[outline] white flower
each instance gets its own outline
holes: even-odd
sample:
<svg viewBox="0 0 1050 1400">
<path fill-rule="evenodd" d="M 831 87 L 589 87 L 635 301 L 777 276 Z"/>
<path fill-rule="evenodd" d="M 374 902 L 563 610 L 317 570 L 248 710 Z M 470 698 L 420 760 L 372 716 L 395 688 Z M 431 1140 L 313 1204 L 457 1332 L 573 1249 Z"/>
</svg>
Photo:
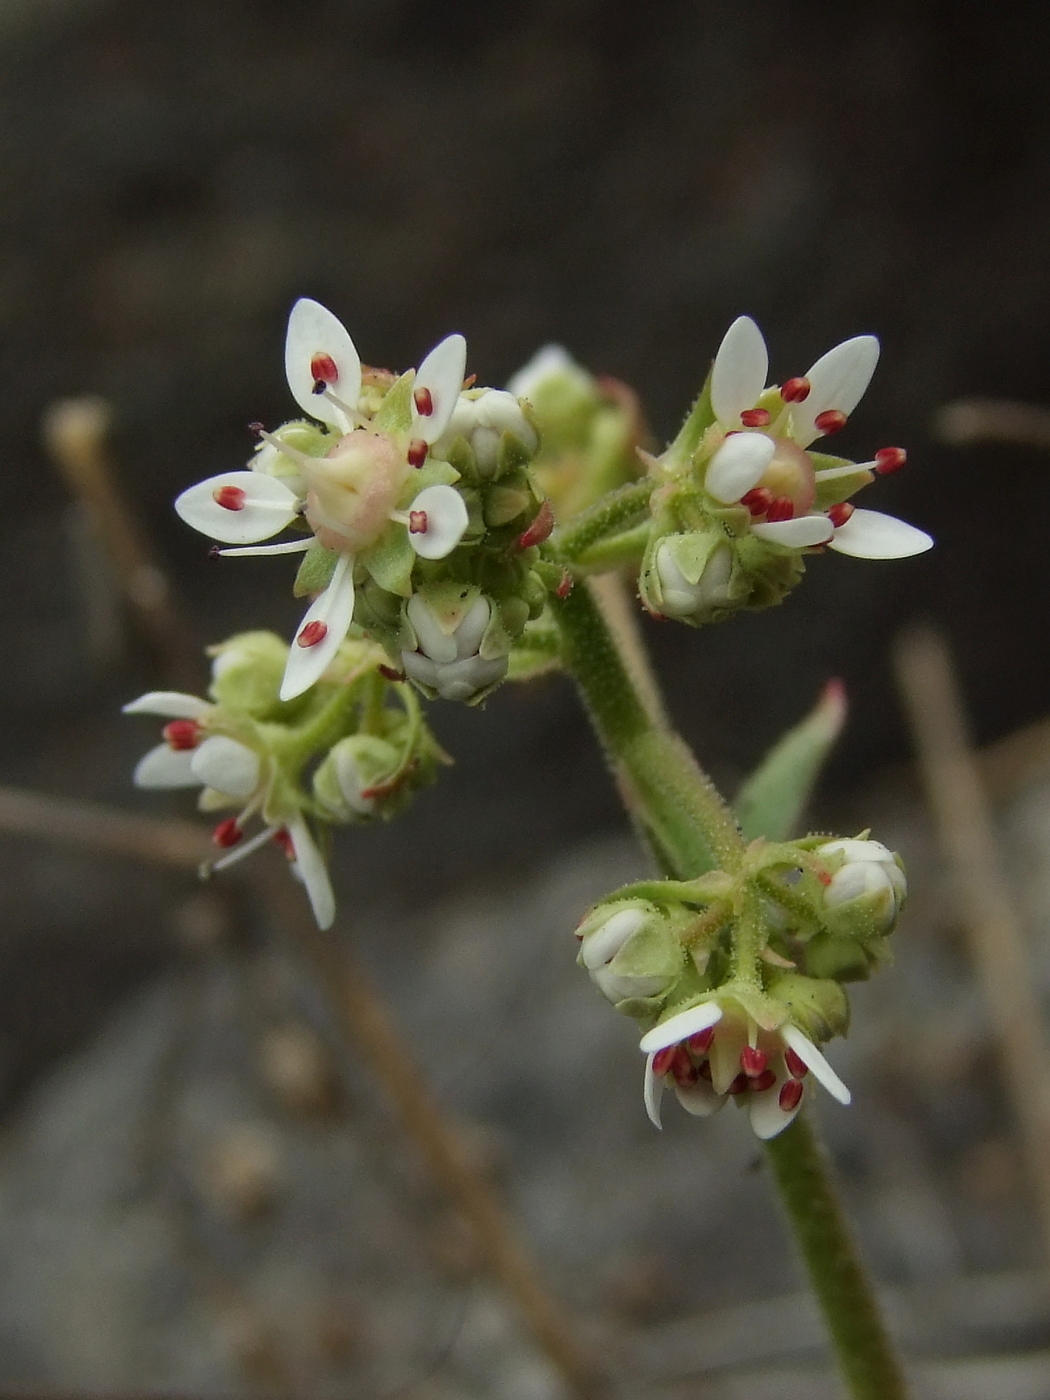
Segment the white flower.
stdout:
<svg viewBox="0 0 1050 1400">
<path fill-rule="evenodd" d="M 461 394 L 440 440 L 435 444 L 438 455 L 447 452 L 457 438 L 464 437 L 471 446 L 480 474 L 490 477 L 496 469 L 499 445 L 504 433 L 509 432 L 519 439 L 531 453 L 539 446 L 538 434 L 526 416 L 515 392 L 486 388 Z"/>
<path fill-rule="evenodd" d="M 330 928 L 335 916 L 334 896 L 326 868 L 300 809 L 276 812 L 271 807 L 276 775 L 273 761 L 267 755 L 238 740 L 222 733 L 207 734 L 207 726 L 217 707 L 198 697 L 177 692 L 150 692 L 123 706 L 123 713 L 152 715 L 170 719 L 164 730 L 165 741 L 148 752 L 137 764 L 132 778 L 136 786 L 155 789 L 200 788 L 199 807 L 206 812 L 234 806 L 239 808 L 238 814 L 219 823 L 212 835 L 217 845 L 229 852 L 209 865 L 208 872 L 222 870 L 274 839 L 284 846 L 292 862 L 293 873 L 303 881 L 319 928 Z M 261 831 L 244 841 L 244 823 L 261 812 L 266 823 Z"/>
<path fill-rule="evenodd" d="M 331 312 L 310 299 L 299 299 L 291 311 L 285 346 L 285 368 L 291 394 L 302 409 L 340 434 L 325 456 L 312 456 L 281 438 L 263 434 L 267 449 L 287 460 L 295 470 L 275 476 L 273 456 L 257 457 L 252 469 L 227 473 L 204 480 L 181 494 L 174 505 L 181 519 L 207 536 L 236 548 L 221 550 L 220 554 L 277 554 L 303 552 L 316 541 L 340 555 L 329 585 L 308 608 L 291 648 L 279 698 L 290 701 L 322 677 L 351 625 L 354 607 L 354 562 L 357 554 L 375 542 L 393 521 L 405 526 L 414 552 L 427 559 L 442 559 L 459 544 L 469 520 L 461 495 L 450 485 L 433 485 L 418 493 L 405 511 L 395 509 L 414 468 L 422 465 L 431 445 L 444 433 L 458 403 L 465 369 L 466 345 L 462 335 L 449 335 L 424 358 L 414 378 L 409 432 L 397 436 L 373 431 L 360 408 L 362 376 L 361 359 L 346 329 Z M 312 536 L 261 545 L 301 517 L 312 530 Z"/>
<path fill-rule="evenodd" d="M 664 538 L 655 551 L 655 567 L 660 580 L 663 612 L 667 617 L 705 619 L 714 611 L 729 604 L 730 598 L 729 588 L 733 564 L 733 552 L 728 542 L 719 544 L 713 549 L 697 582 L 692 584 L 682 572 L 675 560 L 671 538 Z"/>
<path fill-rule="evenodd" d="M 887 930 L 893 927 L 899 916 L 907 891 L 906 877 L 889 849 L 880 842 L 866 839 L 843 839 L 827 843 L 817 849 L 816 854 L 822 857 L 838 857 L 843 862 L 835 871 L 824 891 L 824 904 L 833 909 L 864 897 L 866 906 L 872 909 L 880 926 Z"/>
<path fill-rule="evenodd" d="M 476 598 L 464 615 L 451 628 L 447 628 L 422 595 L 417 593 L 408 601 L 407 609 L 408 619 L 416 636 L 418 647 L 416 651 L 402 650 L 402 664 L 407 675 L 421 685 L 434 690 L 442 699 L 463 701 L 503 679 L 508 669 L 507 656 L 487 660 L 481 657 L 479 650 L 491 618 L 491 601 L 483 595 Z"/>
<path fill-rule="evenodd" d="M 878 339 L 867 334 L 840 343 L 815 362 L 804 376 L 787 380 L 780 388 L 777 408 L 760 407 L 759 401 L 767 391 L 768 354 L 762 334 L 753 320 L 743 315 L 730 326 L 717 352 L 711 374 L 711 404 L 717 423 L 728 435 L 708 463 L 704 487 L 720 504 L 745 504 L 753 516 L 752 533 L 770 542 L 798 549 L 823 545 L 842 553 L 869 559 L 901 558 L 923 552 L 933 545 L 928 534 L 894 517 L 841 503 L 822 513 L 814 509 L 818 482 L 866 471 L 882 475 L 903 465 L 905 454 L 900 448 L 885 448 L 870 462 L 815 471 L 807 449 L 820 436 L 840 430 L 865 392 L 879 359 Z"/>
<path fill-rule="evenodd" d="M 694 1116 L 707 1116 L 720 1109 L 729 1097 L 740 1097 L 746 1104 L 752 1129 L 761 1140 L 772 1138 L 787 1127 L 800 1109 L 808 1071 L 840 1102 L 848 1105 L 852 1095 L 820 1051 L 798 1027 L 787 1023 L 773 1030 L 758 1027 L 734 999 L 714 996 L 661 1022 L 641 1038 L 640 1049 L 646 1056 L 644 1098 L 649 1117 L 657 1127 L 661 1126 L 660 1103 L 665 1084 L 672 1084 L 683 1107 Z"/>
</svg>

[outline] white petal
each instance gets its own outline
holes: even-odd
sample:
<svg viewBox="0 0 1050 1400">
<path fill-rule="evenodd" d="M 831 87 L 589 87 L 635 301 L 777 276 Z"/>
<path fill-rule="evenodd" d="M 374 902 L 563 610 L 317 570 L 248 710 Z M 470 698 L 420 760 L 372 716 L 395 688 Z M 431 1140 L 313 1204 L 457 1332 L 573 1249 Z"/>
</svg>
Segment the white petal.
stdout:
<svg viewBox="0 0 1050 1400">
<path fill-rule="evenodd" d="M 682 1107 L 693 1116 L 704 1117 L 709 1116 L 718 1111 L 726 1101 L 726 1096 L 716 1093 L 711 1085 L 700 1078 L 694 1085 L 688 1086 L 675 1085 L 675 1092 Z"/>
<path fill-rule="evenodd" d="M 357 409 L 361 388 L 361 360 L 349 334 L 335 315 L 312 299 L 302 298 L 295 303 L 289 318 L 285 349 L 285 369 L 290 390 L 298 405 L 310 416 L 333 426 L 343 433 L 348 432 L 352 425 L 346 413 L 323 396 L 314 394 L 315 375 L 310 367 L 315 354 L 328 355 L 336 366 L 338 377 L 330 386 L 334 394 L 352 409 Z"/>
<path fill-rule="evenodd" d="M 440 438 L 450 420 L 458 402 L 464 379 L 466 362 L 466 342 L 462 335 L 453 333 L 431 350 L 420 365 L 415 378 L 414 391 L 424 388 L 430 391 L 434 410 L 428 415 L 422 415 L 413 407 L 413 424 L 411 435 L 430 444 Z"/>
<path fill-rule="evenodd" d="M 767 1090 L 749 1093 L 748 1111 L 751 1127 L 757 1137 L 761 1140 L 766 1141 L 776 1136 L 788 1126 L 800 1110 L 805 1093 L 800 1098 L 794 1108 L 786 1110 L 779 1105 L 779 1096 L 784 1080 L 778 1077 L 776 1083 Z"/>
<path fill-rule="evenodd" d="M 444 632 L 434 612 L 421 594 L 415 593 L 409 600 L 407 607 L 407 617 L 416 635 L 419 650 L 432 661 L 440 663 L 454 662 L 458 655 L 455 636 Z"/>
<path fill-rule="evenodd" d="M 419 684 L 433 689 L 437 689 L 439 665 L 428 657 L 419 652 L 401 651 L 402 667 L 408 677 Z"/>
<path fill-rule="evenodd" d="M 642 1037 L 639 1048 L 644 1053 L 649 1054 L 678 1043 L 716 1024 L 722 1017 L 722 1008 L 712 1001 L 707 1001 L 679 1013 L 660 1023 Z"/>
<path fill-rule="evenodd" d="M 161 744 L 148 752 L 138 763 L 133 774 L 133 781 L 136 786 L 144 788 L 173 789 L 199 786 L 199 781 L 191 769 L 192 750 L 173 750 L 166 744 Z"/>
<path fill-rule="evenodd" d="M 318 926 L 323 930 L 330 928 L 335 919 L 335 900 L 327 868 L 303 818 L 299 817 L 288 821 L 287 827 L 295 854 L 295 863 L 306 890 Z"/>
<path fill-rule="evenodd" d="M 281 701 L 290 700 L 305 692 L 322 676 L 344 640 L 351 624 L 354 606 L 353 557 L 347 554 L 340 554 L 330 584 L 314 601 L 304 615 L 291 645 L 280 691 Z M 313 646 L 300 646 L 297 639 L 312 622 L 321 622 L 328 628 L 322 639 Z"/>
<path fill-rule="evenodd" d="M 894 559 L 908 557 L 922 553 L 931 548 L 934 542 L 928 534 L 904 521 L 880 512 L 856 508 L 849 519 L 835 531 L 829 548 L 850 556 L 871 559 Z"/>
<path fill-rule="evenodd" d="M 581 961 L 588 970 L 596 969 L 610 962 L 623 947 L 628 940 L 646 920 L 647 910 L 636 907 L 620 909 L 611 914 L 604 922 L 585 937 L 581 951 Z"/>
<path fill-rule="evenodd" d="M 784 1043 L 792 1049 L 828 1092 L 842 1104 L 847 1105 L 851 1102 L 851 1094 L 848 1088 L 835 1072 L 821 1052 L 796 1026 L 788 1024 L 783 1027 L 780 1033 Z"/>
<path fill-rule="evenodd" d="M 768 355 L 764 339 L 756 323 L 749 317 L 741 316 L 731 325 L 722 341 L 714 361 L 711 378 L 711 401 L 717 419 L 725 427 L 738 427 L 742 412 L 753 407 L 765 387 L 768 368 Z"/>
<path fill-rule="evenodd" d="M 479 425 L 499 433 L 510 432 L 518 438 L 532 451 L 538 446 L 538 435 L 527 419 L 517 398 L 511 392 L 491 389 L 479 396 L 476 402 L 476 416 Z"/>
<path fill-rule="evenodd" d="M 838 854 L 843 856 L 846 861 L 873 861 L 894 864 L 892 852 L 882 843 L 874 840 L 846 838 L 826 843 L 817 848 L 816 854 L 823 856 Z"/>
<path fill-rule="evenodd" d="M 657 1078 L 653 1071 L 654 1054 L 650 1053 L 647 1058 L 643 1088 L 643 1096 L 647 1113 L 650 1119 L 658 1129 L 662 1129 L 661 1112 L 661 1102 L 664 1086 L 663 1077 Z"/>
<path fill-rule="evenodd" d="M 215 735 L 205 739 L 190 755 L 192 771 L 201 784 L 238 799 L 248 799 L 258 786 L 261 772 L 261 761 L 259 755 L 249 747 L 225 735 Z"/>
<path fill-rule="evenodd" d="M 175 501 L 175 510 L 182 520 L 193 528 L 215 540 L 231 544 L 251 544 L 266 539 L 279 532 L 295 519 L 298 512 L 298 498 L 281 480 L 265 474 L 248 471 L 235 471 L 202 481 L 184 491 Z M 215 497 L 224 487 L 244 492 L 243 505 L 240 509 L 229 509 L 219 504 Z"/>
<path fill-rule="evenodd" d="M 791 414 L 795 441 L 804 448 L 821 435 L 813 420 L 826 410 L 837 410 L 848 416 L 854 409 L 868 387 L 879 358 L 879 342 L 873 335 L 862 335 L 840 343 L 818 359 L 805 375 L 811 386 L 807 399 L 792 405 Z"/>
<path fill-rule="evenodd" d="M 761 480 L 776 450 L 776 445 L 773 439 L 761 433 L 739 432 L 727 437 L 715 453 L 708 467 L 704 483 L 706 490 L 717 500 L 725 504 L 737 502 Z"/>
<path fill-rule="evenodd" d="M 479 649 L 485 632 L 491 618 L 492 606 L 487 596 L 481 595 L 472 604 L 456 629 L 454 635 L 457 651 L 457 657 L 461 659 L 476 655 Z"/>
<path fill-rule="evenodd" d="M 763 540 L 793 548 L 811 547 L 831 542 L 835 529 L 825 515 L 813 514 L 782 521 L 753 524 L 751 528 L 753 534 Z"/>
<path fill-rule="evenodd" d="M 484 660 L 478 656 L 472 656 L 436 666 L 435 686 L 441 698 L 451 701 L 468 701 L 481 690 L 502 680 L 508 669 L 508 657 L 499 657 L 489 660 Z"/>
<path fill-rule="evenodd" d="M 122 707 L 122 714 L 148 714 L 167 718 L 200 719 L 212 708 L 208 702 L 196 696 L 179 692 L 159 691 L 146 693 Z"/>
<path fill-rule="evenodd" d="M 426 516 L 426 529 L 418 532 L 409 531 L 409 541 L 416 554 L 423 558 L 434 559 L 445 558 L 460 542 L 469 522 L 467 508 L 460 493 L 448 484 L 437 484 L 423 489 L 408 507 L 410 512 L 424 512 Z"/>
</svg>

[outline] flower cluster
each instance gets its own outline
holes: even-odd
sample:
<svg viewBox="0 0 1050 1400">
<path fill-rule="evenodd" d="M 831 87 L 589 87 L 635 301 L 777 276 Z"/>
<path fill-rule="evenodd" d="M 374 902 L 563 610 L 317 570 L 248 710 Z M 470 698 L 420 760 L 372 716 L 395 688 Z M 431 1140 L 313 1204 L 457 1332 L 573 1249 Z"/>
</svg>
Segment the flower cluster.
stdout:
<svg viewBox="0 0 1050 1400">
<path fill-rule="evenodd" d="M 178 692 L 150 692 L 125 705 L 124 713 L 164 718 L 162 741 L 146 753 L 134 770 L 135 785 L 149 789 L 200 788 L 198 806 L 206 813 L 235 809 L 215 826 L 212 839 L 221 852 L 204 873 L 218 872 L 272 841 L 287 853 L 293 873 L 302 880 L 320 928 L 330 927 L 335 915 L 334 895 L 316 834 L 332 824 L 390 817 L 404 805 L 414 789 L 432 780 L 444 755 L 428 731 L 409 686 L 391 682 L 381 673 L 382 653 L 370 643 L 344 641 L 332 657 L 333 682 L 320 682 L 307 697 L 289 704 L 280 699 L 280 685 L 287 672 L 288 646 L 271 633 L 247 633 L 214 648 L 209 699 Z M 259 829 L 249 837 L 247 828 L 258 818 Z"/>
<path fill-rule="evenodd" d="M 747 1108 L 752 1128 L 760 1138 L 770 1138 L 787 1126 L 801 1106 L 809 1073 L 843 1104 L 850 1094 L 817 1047 L 848 1027 L 848 1003 L 841 981 L 866 974 L 885 954 L 885 941 L 897 923 L 907 889 L 900 861 L 883 845 L 864 836 L 856 839 L 807 838 L 795 843 L 753 842 L 737 875 L 716 871 L 692 882 L 652 881 L 625 888 L 598 904 L 581 923 L 579 961 L 608 1000 L 646 1027 L 639 1046 L 646 1057 L 644 1099 L 650 1118 L 660 1127 L 660 1100 L 665 1086 L 672 1087 L 683 1107 L 696 1116 L 708 1116 L 731 1098 Z"/>
<path fill-rule="evenodd" d="M 842 429 L 866 390 L 878 361 L 879 342 L 869 334 L 846 340 L 820 357 L 805 374 L 767 388 L 768 354 L 760 329 L 749 317 L 735 320 L 719 347 L 704 391 L 676 441 L 661 458 L 650 458 L 652 527 L 639 582 L 643 600 L 650 611 L 699 625 L 741 609 L 761 607 L 780 601 L 801 576 L 804 554 L 825 548 L 866 559 L 897 559 L 924 552 L 933 542 L 926 533 L 885 513 L 854 507 L 849 498 L 877 477 L 900 469 L 907 459 L 902 447 L 882 447 L 869 462 L 855 463 L 813 451 L 813 443 Z"/>
<path fill-rule="evenodd" d="M 539 437 L 518 398 L 503 391 L 464 387 L 467 348 L 462 335 L 450 335 L 404 376 L 363 366 L 351 337 L 335 316 L 313 300 L 301 299 L 291 310 L 284 364 L 291 394 L 309 419 L 289 422 L 272 434 L 257 426 L 261 441 L 247 469 L 216 475 L 185 490 L 175 504 L 181 519 L 223 545 L 220 555 L 304 553 L 295 592 L 312 598 L 289 651 L 279 697 L 287 702 L 303 694 L 326 674 L 355 620 L 427 694 L 477 701 L 505 676 L 510 646 L 543 605 L 543 586 L 530 574 L 544 530 L 536 528 L 543 504 L 526 469 Z M 485 613 L 485 626 L 468 628 L 451 647 L 460 668 L 448 684 L 432 668 L 446 662 L 420 641 L 420 606 L 410 613 L 407 605 L 428 588 L 449 583 L 471 598 L 475 619 Z M 439 610 L 421 631 L 450 637 L 458 626 Z M 288 529 L 295 533 L 278 543 L 262 544 Z M 471 652 L 460 651 L 469 634 Z"/>
</svg>

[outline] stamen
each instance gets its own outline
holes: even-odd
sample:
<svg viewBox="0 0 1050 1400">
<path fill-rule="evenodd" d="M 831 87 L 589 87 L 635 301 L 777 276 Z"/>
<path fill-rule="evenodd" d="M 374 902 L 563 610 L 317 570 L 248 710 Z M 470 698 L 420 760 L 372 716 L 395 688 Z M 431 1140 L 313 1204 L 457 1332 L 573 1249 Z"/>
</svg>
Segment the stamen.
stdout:
<svg viewBox="0 0 1050 1400">
<path fill-rule="evenodd" d="M 213 863 L 207 873 L 219 872 L 250 855 L 269 841 L 274 834 L 274 828 L 268 826 L 247 841 L 238 845 L 236 849 Z M 242 820 L 245 814 L 241 813 Z"/>
<path fill-rule="evenodd" d="M 652 1065 L 654 1076 L 662 1076 L 669 1072 L 676 1056 L 678 1047 L 673 1045 L 663 1048 L 655 1053 Z"/>
<path fill-rule="evenodd" d="M 235 512 L 243 510 L 247 499 L 246 493 L 242 488 L 232 485 L 227 485 L 216 489 L 213 493 L 213 498 L 218 505 L 224 509 Z"/>
<path fill-rule="evenodd" d="M 230 817 L 219 823 L 215 828 L 212 834 L 212 839 L 215 845 L 223 849 L 229 848 L 236 845 L 242 840 L 244 833 L 238 819 L 234 817 Z"/>
<path fill-rule="evenodd" d="M 417 511 L 410 511 L 408 517 L 408 529 L 410 534 L 419 534 L 426 533 L 428 529 L 428 517 L 426 511 L 419 510 Z"/>
<path fill-rule="evenodd" d="M 377 668 L 378 672 L 386 679 L 392 682 L 403 682 L 406 678 L 405 673 L 391 666 L 384 664 L 379 664 Z"/>
<path fill-rule="evenodd" d="M 740 1056 L 741 1069 L 750 1078 L 757 1078 L 767 1070 L 768 1058 L 766 1054 L 758 1048 L 747 1046 L 742 1049 Z"/>
<path fill-rule="evenodd" d="M 672 1067 L 672 1073 L 676 1083 L 683 1087 L 690 1087 L 695 1084 L 699 1076 L 698 1069 L 693 1063 L 685 1047 L 680 1045 L 676 1048 L 676 1052 Z"/>
<path fill-rule="evenodd" d="M 425 386 L 420 386 L 413 391 L 413 400 L 416 410 L 421 416 L 428 417 L 434 413 L 434 402 L 431 390 Z"/>
<path fill-rule="evenodd" d="M 409 444 L 406 454 L 407 460 L 413 468 L 421 468 L 425 462 L 429 451 L 429 445 L 422 439 L 412 439 Z"/>
<path fill-rule="evenodd" d="M 293 842 L 288 829 L 283 827 L 272 833 L 272 840 L 284 853 L 289 860 L 296 860 L 296 855 Z"/>
<path fill-rule="evenodd" d="M 750 1087 L 753 1092 L 760 1092 L 770 1089 L 776 1082 L 776 1075 L 773 1070 L 768 1068 L 759 1075 L 750 1077 Z"/>
<path fill-rule="evenodd" d="M 785 1064 L 791 1076 L 799 1080 L 803 1079 L 808 1072 L 808 1068 L 795 1051 L 789 1047 L 784 1052 Z"/>
<path fill-rule="evenodd" d="M 701 1064 L 698 1071 L 700 1077 L 709 1083 L 713 1077 L 710 1061 L 705 1059 Z"/>
<path fill-rule="evenodd" d="M 555 590 L 556 595 L 561 601 L 568 597 L 572 590 L 574 581 L 567 569 L 563 574 L 562 578 Z"/>
<path fill-rule="evenodd" d="M 287 444 L 273 434 L 268 432 L 264 429 L 260 429 L 259 436 L 266 442 L 298 465 L 305 465 L 315 462 L 316 459 Z"/>
<path fill-rule="evenodd" d="M 260 436 L 265 432 L 265 426 L 262 422 L 251 422 L 247 425 L 248 431 L 255 435 Z"/>
<path fill-rule="evenodd" d="M 845 524 L 854 513 L 855 507 L 846 501 L 831 506 L 826 513 L 832 524 L 837 528 Z"/>
<path fill-rule="evenodd" d="M 907 458 L 907 453 L 905 449 L 898 447 L 887 447 L 875 452 L 875 464 L 874 469 L 878 475 L 889 474 L 898 470 L 905 465 Z"/>
<path fill-rule="evenodd" d="M 804 401 L 809 395 L 811 388 L 810 381 L 804 376 L 790 378 L 781 386 L 780 393 L 782 400 L 786 403 L 795 403 Z"/>
<path fill-rule="evenodd" d="M 177 719 L 168 723 L 162 730 L 163 738 L 170 748 L 175 751 L 183 751 L 195 749 L 200 741 L 201 727 L 197 721 L 186 719 Z"/>
<path fill-rule="evenodd" d="M 778 497 L 771 502 L 766 512 L 767 521 L 778 522 L 792 519 L 795 514 L 795 503 L 787 497 Z"/>
<path fill-rule="evenodd" d="M 304 540 L 294 540 L 272 545 L 240 546 L 222 549 L 215 545 L 209 557 L 266 556 L 299 553 L 309 550 L 316 542 L 312 537 Z"/>
<path fill-rule="evenodd" d="M 726 1092 L 731 1095 L 737 1095 L 743 1092 L 750 1087 L 749 1081 L 746 1075 L 741 1072 L 734 1079 L 727 1088 Z"/>
<path fill-rule="evenodd" d="M 553 511 L 550 501 L 545 498 L 532 522 L 516 541 L 517 549 L 523 550 L 543 543 L 552 533 L 555 523 Z"/>
<path fill-rule="evenodd" d="M 715 1026 L 710 1026 L 704 1030 L 696 1033 L 689 1037 L 685 1043 L 690 1052 L 698 1056 L 706 1054 L 712 1043 L 715 1033 Z"/>
<path fill-rule="evenodd" d="M 814 420 L 814 425 L 823 435 L 829 435 L 837 432 L 846 426 L 848 419 L 846 414 L 838 410 L 828 409 L 817 415 Z"/>
<path fill-rule="evenodd" d="M 297 645 L 305 649 L 315 646 L 322 642 L 327 635 L 329 629 L 326 623 L 317 618 L 303 626 L 296 638 Z"/>
<path fill-rule="evenodd" d="M 781 1109 L 786 1112 L 791 1112 L 797 1107 L 801 1100 L 804 1089 L 803 1083 L 796 1079 L 789 1079 L 782 1085 L 778 1097 L 778 1102 Z"/>
<path fill-rule="evenodd" d="M 740 418 L 744 427 L 755 428 L 767 426 L 771 420 L 771 415 L 768 410 L 757 408 L 741 412 Z"/>
<path fill-rule="evenodd" d="M 741 504 L 747 508 L 753 517 L 759 517 L 767 513 L 774 500 L 773 493 L 764 487 L 755 487 L 744 495 L 741 499 Z"/>
<path fill-rule="evenodd" d="M 338 382 L 339 376 L 338 366 L 332 357 L 324 352 L 317 352 L 312 357 L 310 363 L 310 372 L 315 382 L 314 393 L 323 393 L 326 387 Z M 318 388 L 319 383 L 322 387 Z"/>
</svg>

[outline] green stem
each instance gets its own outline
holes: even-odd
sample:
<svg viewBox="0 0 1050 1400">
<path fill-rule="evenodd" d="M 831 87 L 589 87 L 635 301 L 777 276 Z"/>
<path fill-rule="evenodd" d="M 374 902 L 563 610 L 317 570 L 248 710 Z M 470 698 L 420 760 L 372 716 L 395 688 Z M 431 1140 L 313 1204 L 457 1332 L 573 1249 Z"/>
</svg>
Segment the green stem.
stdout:
<svg viewBox="0 0 1050 1400">
<path fill-rule="evenodd" d="M 630 483 L 606 495 L 593 505 L 575 515 L 552 535 L 549 547 L 552 556 L 565 563 L 573 563 L 579 555 L 590 549 L 599 542 L 648 522 L 650 501 L 655 483 L 650 479 L 644 478 L 640 481 Z"/>
<path fill-rule="evenodd" d="M 579 581 L 567 598 L 550 603 L 563 634 L 565 665 L 574 675 L 634 822 L 650 843 L 666 875 L 687 881 L 716 866 L 732 874 L 742 863 L 745 845 L 731 813 L 683 741 L 646 705 L 634 683 L 621 646 L 586 581 Z M 906 1383 L 883 1323 L 874 1290 L 862 1267 L 832 1183 L 829 1166 L 808 1122 L 801 1117 L 766 1146 L 788 1220 L 801 1252 L 853 1400 L 907 1400 Z"/>
<path fill-rule="evenodd" d="M 853 1400 L 907 1400 L 907 1385 L 830 1178 L 830 1164 L 808 1118 L 801 1113 L 785 1131 L 764 1145 L 779 1189 L 781 1200 L 822 1310 Z"/>
</svg>

